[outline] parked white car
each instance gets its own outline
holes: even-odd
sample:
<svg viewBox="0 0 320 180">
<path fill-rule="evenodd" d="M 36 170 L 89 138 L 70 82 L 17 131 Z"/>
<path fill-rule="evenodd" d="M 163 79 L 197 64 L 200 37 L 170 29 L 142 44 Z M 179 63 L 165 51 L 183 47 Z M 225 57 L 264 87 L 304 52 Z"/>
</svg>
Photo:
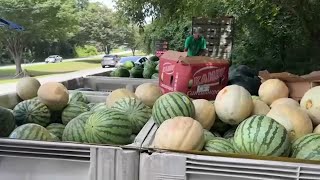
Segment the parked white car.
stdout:
<svg viewBox="0 0 320 180">
<path fill-rule="evenodd" d="M 53 63 L 62 62 L 63 58 L 61 56 L 57 55 L 53 55 L 49 56 L 49 57 L 45 59 L 45 63 Z"/>
</svg>

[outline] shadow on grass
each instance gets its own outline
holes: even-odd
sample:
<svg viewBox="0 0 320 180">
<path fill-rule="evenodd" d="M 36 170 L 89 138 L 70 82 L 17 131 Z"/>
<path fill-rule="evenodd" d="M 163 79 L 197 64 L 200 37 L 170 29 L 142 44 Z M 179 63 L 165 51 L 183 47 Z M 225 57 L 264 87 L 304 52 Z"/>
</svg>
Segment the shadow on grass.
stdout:
<svg viewBox="0 0 320 180">
<path fill-rule="evenodd" d="M 73 61 L 76 62 L 80 62 L 87 63 L 96 64 L 100 64 L 101 63 L 101 59 L 96 59 L 92 60 L 85 60 Z"/>
<path fill-rule="evenodd" d="M 61 72 L 60 70 L 60 72 L 58 71 L 54 72 L 56 71 L 48 71 L 50 72 L 44 71 L 39 71 L 31 70 L 27 70 L 28 75 L 31 76 L 38 76 L 49 75 L 60 74 L 73 72 L 75 71 L 65 71 Z"/>
</svg>

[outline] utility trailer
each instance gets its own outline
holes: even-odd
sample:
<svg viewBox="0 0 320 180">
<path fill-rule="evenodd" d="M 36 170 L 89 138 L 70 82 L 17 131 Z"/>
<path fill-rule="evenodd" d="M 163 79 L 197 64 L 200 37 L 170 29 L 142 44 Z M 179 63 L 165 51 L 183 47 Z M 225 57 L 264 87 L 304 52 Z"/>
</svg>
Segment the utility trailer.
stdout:
<svg viewBox="0 0 320 180">
<path fill-rule="evenodd" d="M 320 161 L 307 161 L 285 158 L 276 158 L 266 157 L 257 159 L 257 157 L 240 155 L 232 155 L 202 152 L 188 152 L 160 150 L 152 149 L 151 145 L 158 127 L 151 118 L 148 123 L 151 128 L 142 145 L 140 157 L 140 165 L 139 180 L 157 180 L 161 179 L 180 180 L 320 180 Z"/>
<path fill-rule="evenodd" d="M 20 140 L 4 138 L 0 138 L 0 169 L 1 179 L 20 180 L 41 180 L 39 179 L 54 180 L 58 179 L 61 180 L 138 180 L 140 149 L 141 145 L 153 124 L 147 123 L 137 136 L 133 143 L 125 146 L 103 145 L 96 145 L 62 142 L 50 142 L 38 141 Z M 15 92 L 10 94 L 0 95 L 1 106 L 12 108 L 21 101 Z M 102 92 L 82 91 L 89 101 L 95 103 L 104 102 L 109 92 Z"/>
</svg>

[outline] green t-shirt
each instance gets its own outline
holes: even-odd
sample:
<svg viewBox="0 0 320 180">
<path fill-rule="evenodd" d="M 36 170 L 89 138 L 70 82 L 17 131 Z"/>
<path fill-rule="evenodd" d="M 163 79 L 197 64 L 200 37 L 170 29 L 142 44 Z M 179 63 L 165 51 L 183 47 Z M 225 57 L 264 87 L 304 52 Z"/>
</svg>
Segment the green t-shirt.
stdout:
<svg viewBox="0 0 320 180">
<path fill-rule="evenodd" d="M 190 36 L 186 39 L 185 44 L 185 49 L 189 50 L 188 51 L 187 56 L 198 56 L 201 50 L 207 49 L 206 48 L 206 41 L 204 37 L 202 35 L 199 39 L 195 40 L 193 36 Z"/>
</svg>

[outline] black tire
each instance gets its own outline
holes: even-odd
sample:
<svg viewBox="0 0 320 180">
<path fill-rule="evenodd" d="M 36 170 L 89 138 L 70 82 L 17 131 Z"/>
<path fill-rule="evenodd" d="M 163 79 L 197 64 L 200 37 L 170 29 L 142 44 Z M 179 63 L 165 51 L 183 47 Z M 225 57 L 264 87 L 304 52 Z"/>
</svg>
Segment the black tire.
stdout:
<svg viewBox="0 0 320 180">
<path fill-rule="evenodd" d="M 107 66 L 102 66 L 102 68 L 105 68 Z"/>
</svg>

